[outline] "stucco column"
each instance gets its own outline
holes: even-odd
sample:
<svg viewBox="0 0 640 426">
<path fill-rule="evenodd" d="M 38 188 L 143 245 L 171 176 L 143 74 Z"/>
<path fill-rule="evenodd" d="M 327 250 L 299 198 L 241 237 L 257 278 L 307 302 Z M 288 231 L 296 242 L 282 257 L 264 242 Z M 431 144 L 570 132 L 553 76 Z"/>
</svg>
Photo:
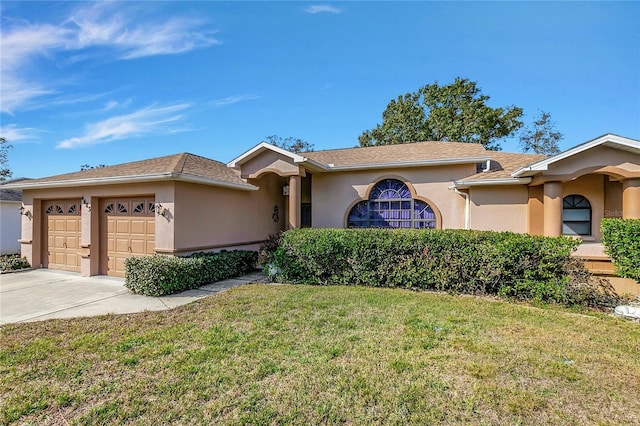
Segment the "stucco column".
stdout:
<svg viewBox="0 0 640 426">
<path fill-rule="evenodd" d="M 289 207 L 288 211 L 289 215 L 288 225 L 288 229 L 299 228 L 301 223 L 301 178 L 299 175 L 289 176 Z"/>
<path fill-rule="evenodd" d="M 544 236 L 560 236 L 562 233 L 562 194 L 563 186 L 561 182 L 546 182 L 544 185 L 543 206 L 544 218 Z"/>
<path fill-rule="evenodd" d="M 93 222 L 92 218 L 98 214 L 99 208 L 92 209 L 91 198 L 88 194 L 82 197 L 82 202 L 80 206 L 81 217 L 80 220 L 81 233 L 80 240 L 80 246 L 78 247 L 80 258 L 80 270 L 81 276 L 88 276 L 95 275 L 96 271 L 92 270 L 92 263 L 97 263 L 97 259 L 91 256 L 91 248 L 93 244 L 92 234 Z"/>
<path fill-rule="evenodd" d="M 622 183 L 623 187 L 622 202 L 623 218 L 634 219 L 640 219 L 640 178 L 626 179 Z"/>
</svg>

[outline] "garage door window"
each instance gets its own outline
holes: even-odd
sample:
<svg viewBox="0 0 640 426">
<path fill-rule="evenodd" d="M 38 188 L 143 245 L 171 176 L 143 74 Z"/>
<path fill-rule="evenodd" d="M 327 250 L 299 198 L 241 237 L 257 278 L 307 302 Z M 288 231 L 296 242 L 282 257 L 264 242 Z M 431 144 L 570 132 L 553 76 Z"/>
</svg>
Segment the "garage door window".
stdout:
<svg viewBox="0 0 640 426">
<path fill-rule="evenodd" d="M 50 215 L 79 215 L 79 209 L 78 204 L 73 202 L 68 203 L 57 203 L 49 205 L 45 210 L 45 214 Z"/>
<path fill-rule="evenodd" d="M 155 212 L 155 203 L 150 201 L 121 201 L 123 202 L 109 203 L 105 205 L 103 212 L 109 214 L 133 216 L 153 216 Z"/>
</svg>

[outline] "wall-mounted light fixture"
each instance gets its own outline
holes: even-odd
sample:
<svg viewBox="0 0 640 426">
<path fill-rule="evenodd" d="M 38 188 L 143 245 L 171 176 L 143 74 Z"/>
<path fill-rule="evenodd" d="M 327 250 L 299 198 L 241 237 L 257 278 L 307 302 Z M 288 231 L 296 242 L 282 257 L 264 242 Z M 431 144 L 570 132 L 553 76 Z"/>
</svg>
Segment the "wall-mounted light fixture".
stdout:
<svg viewBox="0 0 640 426">
<path fill-rule="evenodd" d="M 82 195 L 81 200 L 82 204 L 89 210 L 87 211 L 91 211 L 91 206 L 87 199 L 83 196 Z"/>
<path fill-rule="evenodd" d="M 24 205 L 21 205 L 18 210 L 20 215 L 23 215 L 29 218 L 30 219 L 32 218 L 32 214 L 29 210 L 25 209 Z"/>
<path fill-rule="evenodd" d="M 290 187 L 288 185 L 284 185 L 286 186 L 283 186 L 283 194 L 284 196 L 288 196 L 289 194 Z"/>
<path fill-rule="evenodd" d="M 161 205 L 160 203 L 156 203 L 155 206 L 155 210 L 157 215 L 161 216 L 166 217 L 168 213 L 168 210 Z"/>
</svg>

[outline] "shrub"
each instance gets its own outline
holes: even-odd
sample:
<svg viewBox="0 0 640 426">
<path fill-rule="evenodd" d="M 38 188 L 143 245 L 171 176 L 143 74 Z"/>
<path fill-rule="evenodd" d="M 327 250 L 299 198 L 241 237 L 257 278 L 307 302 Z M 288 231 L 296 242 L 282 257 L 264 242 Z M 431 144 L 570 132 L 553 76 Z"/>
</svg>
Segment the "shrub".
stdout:
<svg viewBox="0 0 640 426">
<path fill-rule="evenodd" d="M 570 272 L 571 254 L 581 241 L 566 237 L 554 238 L 504 232 L 453 230 L 329 229 L 298 229 L 285 232 L 273 257 L 275 269 L 279 270 L 278 280 L 294 283 L 356 285 L 436 290 L 459 293 L 500 295 L 516 299 L 573 304 L 579 297 L 570 295 Z"/>
<path fill-rule="evenodd" d="M 601 221 L 602 238 L 606 253 L 611 257 L 619 275 L 623 277 L 632 278 L 640 283 L 640 219 L 629 219 L 607 218 Z"/>
<path fill-rule="evenodd" d="M 282 235 L 282 231 L 277 233 L 269 234 L 268 238 L 264 242 L 260 248 L 258 255 L 258 263 L 262 265 L 266 265 L 273 260 L 273 256 L 278 247 L 279 247 Z"/>
<path fill-rule="evenodd" d="M 225 279 L 236 277 L 254 269 L 257 258 L 257 253 L 252 251 L 223 251 L 218 253 L 198 253 L 184 257 L 172 257 L 158 255 L 128 258 L 125 262 L 125 286 L 134 293 L 152 296 L 160 296 L 174 293 L 194 288 Z"/>
<path fill-rule="evenodd" d="M 10 255 L 4 255 L 0 256 L 0 271 L 4 272 L 8 271 L 12 271 L 30 268 L 30 265 L 26 258 L 22 257 L 18 254 L 14 254 Z"/>
</svg>

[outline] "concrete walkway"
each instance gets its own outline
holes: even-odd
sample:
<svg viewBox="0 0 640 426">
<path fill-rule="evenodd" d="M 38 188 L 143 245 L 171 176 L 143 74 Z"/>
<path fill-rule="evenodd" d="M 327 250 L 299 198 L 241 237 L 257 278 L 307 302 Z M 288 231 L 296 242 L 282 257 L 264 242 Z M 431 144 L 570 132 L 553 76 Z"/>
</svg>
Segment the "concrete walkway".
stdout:
<svg viewBox="0 0 640 426">
<path fill-rule="evenodd" d="M 120 314 L 171 309 L 240 285 L 264 280 L 264 275 L 258 271 L 244 276 L 211 284 L 195 289 L 172 295 L 160 297 L 151 297 L 132 294 L 124 285 L 124 279 L 104 276 L 82 277 L 76 273 L 41 269 L 0 275 L 0 324 L 34 321 L 57 318 L 83 317 L 110 314 Z"/>
</svg>

